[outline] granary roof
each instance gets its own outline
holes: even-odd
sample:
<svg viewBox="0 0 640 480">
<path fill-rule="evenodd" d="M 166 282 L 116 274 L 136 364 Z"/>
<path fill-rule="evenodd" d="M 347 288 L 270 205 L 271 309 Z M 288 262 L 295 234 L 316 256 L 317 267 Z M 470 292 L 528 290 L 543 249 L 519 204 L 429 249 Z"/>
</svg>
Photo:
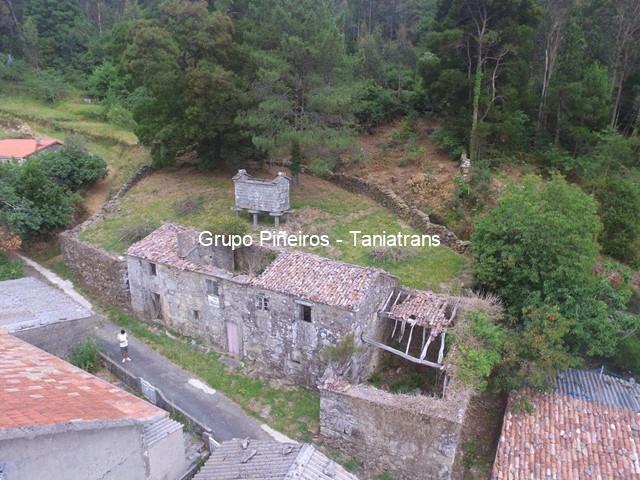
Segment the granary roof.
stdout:
<svg viewBox="0 0 640 480">
<path fill-rule="evenodd" d="M 378 276 L 384 272 L 378 269 L 353 265 L 328 259 L 317 255 L 295 251 L 280 253 L 272 263 L 257 277 L 251 281 L 254 286 L 281 293 L 292 295 L 307 301 L 339 307 L 355 311 L 359 307 Z"/>
<path fill-rule="evenodd" d="M 262 179 L 255 177 L 251 175 L 244 169 L 240 169 L 232 178 L 233 181 L 237 181 L 257 183 L 267 184 L 271 184 L 277 181 L 283 180 L 290 181 L 290 177 L 283 172 L 278 172 L 276 177 L 270 180 L 268 179 Z"/>
<path fill-rule="evenodd" d="M 429 327 L 432 335 L 438 335 L 451 323 L 453 315 L 449 312 L 447 307 L 450 305 L 450 299 L 446 296 L 424 291 L 412 289 L 402 289 L 395 294 L 399 297 L 395 302 L 395 297 L 389 298 L 387 314 L 391 319 L 414 323 L 419 326 L 425 327 Z"/>
<path fill-rule="evenodd" d="M 512 407 L 515 394 L 511 397 L 505 416 L 492 476 L 494 480 L 522 478 L 551 479 L 580 478 L 594 478 L 621 479 L 640 478 L 640 385 L 595 372 L 568 370 L 557 377 L 554 391 L 550 393 L 535 393 L 528 389 L 520 392 L 526 394 L 533 406 L 532 413 L 516 413 Z"/>
<path fill-rule="evenodd" d="M 274 441 L 240 440 L 225 441 L 213 451 L 208 461 L 193 479 L 196 480 L 346 480 L 358 480 L 355 476 L 328 458 L 309 444 L 285 444 Z"/>
<path fill-rule="evenodd" d="M 41 139 L 8 139 L 0 140 L 0 158 L 16 158 L 20 159 L 25 158 L 53 145 L 62 144 L 59 140 L 48 138 L 43 138 Z"/>
<path fill-rule="evenodd" d="M 149 261 L 155 263 L 165 264 L 183 270 L 204 273 L 215 273 L 220 271 L 210 264 L 202 263 L 192 261 L 187 258 L 181 258 L 178 254 L 178 243 L 177 236 L 181 233 L 191 233 L 197 237 L 198 233 L 196 230 L 168 223 L 163 225 L 141 240 L 131 245 L 127 251 L 127 255 L 138 257 Z"/>
<path fill-rule="evenodd" d="M 0 430 L 7 430 L 48 426 L 86 421 L 105 421 L 128 420 L 144 421 L 161 418 L 168 413 L 46 352 L 15 337 L 0 329 L 0 402 L 2 413 L 0 417 Z"/>
</svg>

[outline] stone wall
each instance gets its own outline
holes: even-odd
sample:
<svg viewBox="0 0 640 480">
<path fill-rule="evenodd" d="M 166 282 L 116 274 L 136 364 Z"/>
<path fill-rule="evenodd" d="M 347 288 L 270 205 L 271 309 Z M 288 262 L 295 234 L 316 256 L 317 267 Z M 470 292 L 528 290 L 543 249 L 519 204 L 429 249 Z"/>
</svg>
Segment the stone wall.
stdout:
<svg viewBox="0 0 640 480">
<path fill-rule="evenodd" d="M 62 321 L 40 326 L 12 332 L 12 334 L 21 339 L 58 357 L 69 359 L 72 348 L 79 343 L 93 336 L 98 320 L 98 316 L 92 316 L 86 318 Z"/>
<path fill-rule="evenodd" d="M 340 173 L 329 174 L 328 179 L 343 188 L 356 193 L 366 195 L 395 213 L 402 219 L 418 230 L 429 235 L 438 235 L 443 244 L 460 253 L 465 253 L 468 249 L 471 242 L 459 240 L 456 235 L 444 226 L 432 222 L 427 214 L 415 207 L 408 204 L 391 189 L 359 177 Z"/>
<path fill-rule="evenodd" d="M 453 393 L 443 398 L 394 394 L 363 385 L 350 385 L 339 381 L 321 389 L 320 433 L 330 446 L 361 461 L 368 472 L 375 473 L 388 471 L 395 480 L 438 479 L 450 479 L 469 397 L 466 391 Z"/>
<path fill-rule="evenodd" d="M 58 237 L 58 242 L 68 268 L 81 279 L 84 284 L 93 294 L 110 303 L 126 309 L 130 308 L 130 301 L 126 262 L 123 257 L 79 239 L 79 235 L 89 226 L 102 220 L 117 207 L 118 202 L 136 183 L 152 172 L 151 166 L 145 165 L 140 168 L 96 214 L 84 222 L 71 229 L 61 233 Z"/>
</svg>

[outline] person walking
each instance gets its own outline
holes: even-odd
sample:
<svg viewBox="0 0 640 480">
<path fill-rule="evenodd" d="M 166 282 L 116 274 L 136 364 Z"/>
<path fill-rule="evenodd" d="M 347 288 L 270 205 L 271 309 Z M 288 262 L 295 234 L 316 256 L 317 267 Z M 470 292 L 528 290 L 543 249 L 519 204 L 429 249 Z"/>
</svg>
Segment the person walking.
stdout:
<svg viewBox="0 0 640 480">
<path fill-rule="evenodd" d="M 117 338 L 119 343 L 120 349 L 122 356 L 122 363 L 124 363 L 131 360 L 128 353 L 128 337 L 126 332 L 123 328 L 117 335 Z"/>
</svg>

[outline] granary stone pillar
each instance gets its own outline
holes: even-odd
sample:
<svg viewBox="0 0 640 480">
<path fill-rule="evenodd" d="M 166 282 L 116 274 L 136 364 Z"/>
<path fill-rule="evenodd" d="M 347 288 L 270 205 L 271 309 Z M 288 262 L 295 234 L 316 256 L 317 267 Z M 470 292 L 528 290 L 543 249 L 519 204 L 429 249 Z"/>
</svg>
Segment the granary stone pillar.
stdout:
<svg viewBox="0 0 640 480">
<path fill-rule="evenodd" d="M 258 211 L 253 210 L 249 210 L 249 212 L 252 216 L 253 220 L 253 225 L 255 228 L 258 224 Z"/>
</svg>

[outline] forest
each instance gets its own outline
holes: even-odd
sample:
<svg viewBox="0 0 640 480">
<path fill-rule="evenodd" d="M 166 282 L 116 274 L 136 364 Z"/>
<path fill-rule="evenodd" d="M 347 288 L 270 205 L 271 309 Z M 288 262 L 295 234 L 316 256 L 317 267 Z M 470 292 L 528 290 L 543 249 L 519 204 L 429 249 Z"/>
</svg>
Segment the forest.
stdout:
<svg viewBox="0 0 640 480">
<path fill-rule="evenodd" d="M 0 0 L 0 90 L 16 84 L 44 102 L 58 102 L 72 88 L 80 89 L 88 100 L 101 104 L 107 121 L 131 130 L 149 150 L 156 168 L 170 167 L 183 154 L 194 151 L 202 170 L 222 169 L 248 160 L 290 159 L 293 173 L 303 167 L 317 176 L 363 160 L 354 137 L 401 118 L 408 129 L 424 118 L 437 124 L 430 138 L 456 162 L 464 154 L 472 160 L 470 180 L 458 182 L 451 220 L 470 224 L 465 236 L 472 241 L 474 279 L 478 290 L 499 295 L 506 307 L 506 317 L 498 322 L 479 316 L 472 325 L 480 353 L 463 357 L 461 368 L 471 375 L 489 377 L 505 389 L 524 379 L 539 385 L 555 368 L 606 361 L 613 367 L 640 373 L 640 316 L 631 309 L 634 273 L 640 265 L 640 1 L 633 0 Z M 18 199 L 27 189 L 16 178 L 36 176 L 36 172 L 0 172 L 0 195 Z M 494 199 L 492 177 L 514 165 L 528 174 Z M 0 222 L 26 236 L 38 233 L 39 226 L 22 228 L 10 206 L 0 204 Z M 41 231 L 51 231 L 65 222 L 55 221 L 48 230 L 43 219 Z"/>
</svg>

